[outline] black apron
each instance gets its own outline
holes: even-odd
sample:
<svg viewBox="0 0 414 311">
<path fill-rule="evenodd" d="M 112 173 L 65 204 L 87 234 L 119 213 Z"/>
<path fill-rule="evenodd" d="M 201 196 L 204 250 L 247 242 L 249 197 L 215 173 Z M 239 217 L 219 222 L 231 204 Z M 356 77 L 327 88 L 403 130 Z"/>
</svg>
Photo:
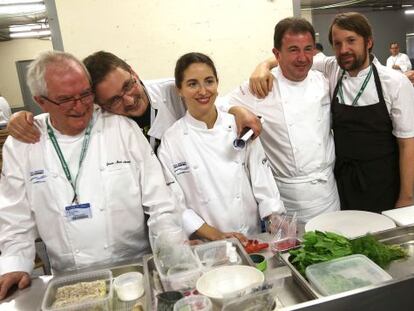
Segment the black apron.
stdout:
<svg viewBox="0 0 414 311">
<path fill-rule="evenodd" d="M 372 64 L 373 73 L 379 102 L 368 106 L 351 106 L 339 103 L 337 96 L 342 77 L 337 83 L 331 104 L 336 157 L 334 173 L 336 177 L 342 210 L 362 210 L 374 212 L 379 212 L 394 208 L 400 190 L 399 167 L 399 151 L 396 138 L 392 133 L 392 123 L 385 102 L 380 81 L 376 67 Z"/>
</svg>

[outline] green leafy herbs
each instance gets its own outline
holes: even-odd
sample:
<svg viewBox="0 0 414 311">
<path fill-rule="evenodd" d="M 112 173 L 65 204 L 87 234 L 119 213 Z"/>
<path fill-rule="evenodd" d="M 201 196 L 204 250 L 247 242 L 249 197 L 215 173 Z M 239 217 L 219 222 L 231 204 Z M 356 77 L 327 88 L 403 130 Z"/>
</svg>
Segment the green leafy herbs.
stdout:
<svg viewBox="0 0 414 311">
<path fill-rule="evenodd" d="M 361 254 L 365 255 L 383 268 L 386 268 L 392 260 L 408 257 L 406 251 L 399 246 L 395 245 L 386 245 L 378 241 L 371 235 L 364 236 L 353 240 L 350 240 L 343 236 L 331 232 L 311 231 L 305 233 L 303 237 L 303 247 L 290 251 L 290 261 L 298 270 L 303 275 L 305 275 L 305 270 L 307 266 L 317 263 L 331 260 L 337 258 L 354 254 Z"/>
<path fill-rule="evenodd" d="M 352 240 L 351 239 L 352 250 L 354 254 L 362 254 L 368 257 L 382 268 L 386 268 L 392 261 L 397 259 L 406 258 L 408 255 L 404 249 L 397 245 L 387 245 L 382 243 L 378 241 L 371 235 L 368 235 Z"/>
</svg>

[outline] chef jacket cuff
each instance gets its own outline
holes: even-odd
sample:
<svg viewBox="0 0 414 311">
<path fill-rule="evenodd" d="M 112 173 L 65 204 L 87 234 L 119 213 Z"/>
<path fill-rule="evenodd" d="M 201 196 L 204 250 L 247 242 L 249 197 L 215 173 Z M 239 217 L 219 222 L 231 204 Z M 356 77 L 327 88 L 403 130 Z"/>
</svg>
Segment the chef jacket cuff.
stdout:
<svg viewBox="0 0 414 311">
<path fill-rule="evenodd" d="M 191 209 L 186 209 L 182 214 L 183 228 L 188 237 L 189 236 L 199 229 L 205 222 L 200 216 Z"/>
<path fill-rule="evenodd" d="M 272 213 L 281 214 L 286 212 L 283 201 L 279 200 L 267 200 L 269 201 L 261 202 L 259 206 L 259 210 L 260 218 L 262 219 L 272 214 Z"/>
<path fill-rule="evenodd" d="M 30 275 L 32 273 L 33 269 L 33 261 L 23 257 L 17 256 L 0 256 L 0 275 L 7 273 L 20 271 L 22 272 L 26 272 Z"/>
</svg>

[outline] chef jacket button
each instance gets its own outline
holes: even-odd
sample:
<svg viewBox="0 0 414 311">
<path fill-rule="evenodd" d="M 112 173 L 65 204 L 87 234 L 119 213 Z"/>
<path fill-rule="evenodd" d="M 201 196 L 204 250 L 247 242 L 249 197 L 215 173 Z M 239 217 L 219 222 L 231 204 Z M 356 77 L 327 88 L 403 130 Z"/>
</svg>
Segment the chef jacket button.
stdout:
<svg viewBox="0 0 414 311">
<path fill-rule="evenodd" d="M 167 101 L 167 99 L 164 98 L 163 101 L 165 104 Z"/>
<path fill-rule="evenodd" d="M 104 211 L 106 209 L 104 207 L 100 207 L 99 209 L 100 211 Z"/>
<path fill-rule="evenodd" d="M 52 177 L 55 178 L 58 176 L 56 173 L 51 173 Z"/>
<path fill-rule="evenodd" d="M 193 167 L 194 169 L 198 169 L 198 165 L 194 165 Z"/>
<path fill-rule="evenodd" d="M 102 166 L 101 168 L 100 166 L 100 171 L 104 171 L 105 169 L 106 168 Z"/>
<path fill-rule="evenodd" d="M 108 245 L 106 243 L 104 246 L 104 249 L 107 249 L 108 247 Z"/>
<path fill-rule="evenodd" d="M 78 250 L 80 249 L 76 249 L 75 252 L 77 254 L 79 254 L 80 251 Z"/>
<path fill-rule="evenodd" d="M 239 194 L 238 196 L 237 194 L 236 199 L 239 200 L 240 198 Z"/>
</svg>

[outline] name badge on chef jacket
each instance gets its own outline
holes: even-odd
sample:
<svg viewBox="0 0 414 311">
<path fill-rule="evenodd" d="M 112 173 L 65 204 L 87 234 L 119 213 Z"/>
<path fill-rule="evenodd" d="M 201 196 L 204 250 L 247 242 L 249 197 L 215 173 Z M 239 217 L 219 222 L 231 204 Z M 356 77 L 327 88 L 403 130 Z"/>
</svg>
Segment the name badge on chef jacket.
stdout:
<svg viewBox="0 0 414 311">
<path fill-rule="evenodd" d="M 67 206 L 65 208 L 65 213 L 68 220 L 71 221 L 80 220 L 78 219 L 92 218 L 92 216 L 91 207 L 89 203 L 85 203 L 83 204 L 79 204 Z"/>
</svg>

